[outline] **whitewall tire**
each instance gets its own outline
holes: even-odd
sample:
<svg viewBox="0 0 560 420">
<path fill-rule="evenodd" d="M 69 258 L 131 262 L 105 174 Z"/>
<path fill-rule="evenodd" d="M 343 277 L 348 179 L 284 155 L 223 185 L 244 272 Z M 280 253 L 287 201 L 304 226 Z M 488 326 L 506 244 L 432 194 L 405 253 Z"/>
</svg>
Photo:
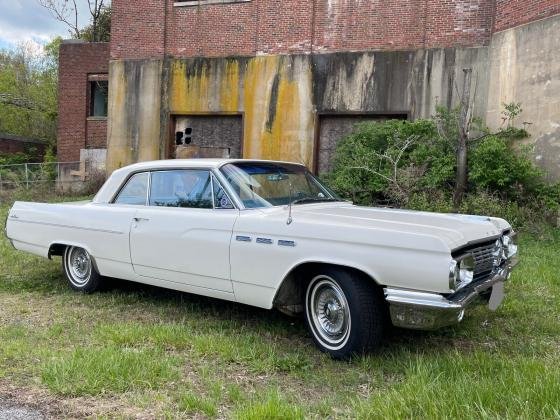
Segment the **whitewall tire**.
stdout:
<svg viewBox="0 0 560 420">
<path fill-rule="evenodd" d="M 102 278 L 97 271 L 91 257 L 87 251 L 83 248 L 72 246 L 67 246 L 64 252 L 62 260 L 63 270 L 68 283 L 72 289 L 86 293 L 90 293 L 96 290 L 101 286 Z"/>
<path fill-rule="evenodd" d="M 338 359 L 345 359 L 357 354 L 361 354 L 372 350 L 379 346 L 382 339 L 387 319 L 385 303 L 379 289 L 372 280 L 352 271 L 336 267 L 326 267 L 312 275 L 305 292 L 305 316 L 306 324 L 316 345 L 323 351 Z"/>
</svg>

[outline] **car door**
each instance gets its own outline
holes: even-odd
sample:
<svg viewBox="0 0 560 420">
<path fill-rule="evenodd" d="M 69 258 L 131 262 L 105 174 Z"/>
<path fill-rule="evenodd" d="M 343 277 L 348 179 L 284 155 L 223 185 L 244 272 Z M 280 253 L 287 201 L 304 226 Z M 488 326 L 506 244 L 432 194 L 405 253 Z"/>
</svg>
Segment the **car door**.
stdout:
<svg viewBox="0 0 560 420">
<path fill-rule="evenodd" d="M 211 172 L 207 168 L 151 171 L 148 206 L 138 209 L 131 226 L 130 241 L 131 258 L 134 270 L 138 275 L 196 287 L 229 292 L 233 292 L 230 276 L 230 260 L 229 251 L 233 227 L 239 214 Z"/>
</svg>

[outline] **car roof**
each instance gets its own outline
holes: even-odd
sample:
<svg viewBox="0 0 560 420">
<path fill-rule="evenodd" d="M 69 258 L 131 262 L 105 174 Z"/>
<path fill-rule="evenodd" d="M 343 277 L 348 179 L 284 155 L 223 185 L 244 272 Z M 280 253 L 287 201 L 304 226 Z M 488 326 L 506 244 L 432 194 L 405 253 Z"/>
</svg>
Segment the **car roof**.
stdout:
<svg viewBox="0 0 560 420">
<path fill-rule="evenodd" d="M 118 170 L 120 171 L 127 172 L 136 171 L 144 169 L 178 168 L 183 167 L 217 168 L 218 168 L 228 163 L 245 162 L 263 162 L 289 164 L 302 165 L 301 163 L 282 161 L 255 159 L 233 159 L 201 158 L 194 159 L 176 159 L 158 160 L 141 162 L 129 165 Z"/>
<path fill-rule="evenodd" d="M 228 163 L 245 162 L 254 162 L 290 164 L 305 166 L 299 163 L 278 161 L 253 159 L 220 159 L 198 158 L 196 159 L 178 159 L 160 160 L 140 162 L 123 167 L 114 171 L 93 199 L 93 203 L 107 203 L 113 196 L 125 180 L 133 173 L 142 171 L 168 169 L 195 168 L 218 168 Z"/>
</svg>

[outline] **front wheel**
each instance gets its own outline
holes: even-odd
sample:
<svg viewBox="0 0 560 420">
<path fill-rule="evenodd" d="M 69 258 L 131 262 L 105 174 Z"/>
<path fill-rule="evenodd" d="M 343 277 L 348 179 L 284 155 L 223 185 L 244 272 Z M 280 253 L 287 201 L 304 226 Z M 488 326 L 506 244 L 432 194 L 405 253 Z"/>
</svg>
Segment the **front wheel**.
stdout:
<svg viewBox="0 0 560 420">
<path fill-rule="evenodd" d="M 79 247 L 69 246 L 65 249 L 62 261 L 63 269 L 68 283 L 72 289 L 86 293 L 90 293 L 96 290 L 101 286 L 102 278 L 97 271 L 89 254 L 85 249 Z"/>
<path fill-rule="evenodd" d="M 331 267 L 322 270 L 314 275 L 307 287 L 305 297 L 305 305 L 306 323 L 315 343 L 321 350 L 330 354 L 333 358 L 344 359 L 373 350 L 379 345 L 382 339 L 386 322 L 386 308 L 381 293 L 372 281 L 356 273 L 343 269 Z"/>
</svg>

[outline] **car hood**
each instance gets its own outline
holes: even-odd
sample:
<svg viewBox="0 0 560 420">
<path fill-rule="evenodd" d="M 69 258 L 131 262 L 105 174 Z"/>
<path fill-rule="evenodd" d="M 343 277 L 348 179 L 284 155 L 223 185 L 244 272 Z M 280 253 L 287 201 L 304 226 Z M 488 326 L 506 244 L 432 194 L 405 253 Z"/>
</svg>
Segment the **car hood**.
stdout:
<svg viewBox="0 0 560 420">
<path fill-rule="evenodd" d="M 356 206 L 350 203 L 322 203 L 320 204 L 298 205 L 293 206 L 292 211 L 293 219 L 297 222 L 309 221 L 315 223 L 324 223 L 330 225 L 346 225 L 350 227 L 368 229 L 375 229 L 435 237 L 439 238 L 452 250 L 470 243 L 498 236 L 511 226 L 503 219 L 484 216 L 437 213 L 395 209 Z"/>
</svg>

